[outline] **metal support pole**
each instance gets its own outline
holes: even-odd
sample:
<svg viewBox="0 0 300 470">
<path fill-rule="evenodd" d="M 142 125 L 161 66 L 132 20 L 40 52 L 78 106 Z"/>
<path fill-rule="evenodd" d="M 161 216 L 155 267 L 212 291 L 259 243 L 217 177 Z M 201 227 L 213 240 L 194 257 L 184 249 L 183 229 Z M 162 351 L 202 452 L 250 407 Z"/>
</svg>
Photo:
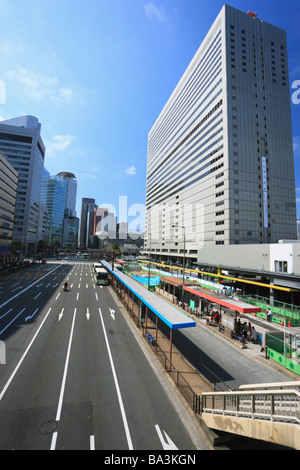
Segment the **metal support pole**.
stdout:
<svg viewBox="0 0 300 470">
<path fill-rule="evenodd" d="M 170 358 L 169 367 L 168 371 L 170 372 L 171 371 L 172 357 L 172 329 L 170 329 Z"/>
<path fill-rule="evenodd" d="M 155 352 L 157 356 L 157 349 L 158 333 L 158 317 L 156 314 L 156 327 L 155 342 Z"/>
</svg>

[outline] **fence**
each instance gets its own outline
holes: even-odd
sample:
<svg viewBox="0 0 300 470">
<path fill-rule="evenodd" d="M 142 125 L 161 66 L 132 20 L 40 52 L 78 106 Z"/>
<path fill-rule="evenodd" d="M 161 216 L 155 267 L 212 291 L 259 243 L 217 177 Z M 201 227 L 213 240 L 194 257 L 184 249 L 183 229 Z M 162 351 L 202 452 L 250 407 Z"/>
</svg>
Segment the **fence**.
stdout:
<svg viewBox="0 0 300 470">
<path fill-rule="evenodd" d="M 299 306 L 289 304 L 274 300 L 273 306 L 269 304 L 269 299 L 257 295 L 247 296 L 242 296 L 242 295 L 238 297 L 248 303 L 262 308 L 262 312 L 256 315 L 263 318 L 267 317 L 266 316 L 265 312 L 267 308 L 271 308 L 273 314 L 271 320 L 277 323 L 281 323 L 284 317 L 290 322 L 291 326 L 296 326 L 300 325 L 300 311 Z"/>
<path fill-rule="evenodd" d="M 300 392 L 297 390 L 277 390 L 263 391 L 259 390 L 255 391 L 239 391 L 228 393 L 221 393 L 203 394 L 203 412 L 239 417 L 244 417 L 252 419 L 257 419 L 268 420 L 274 422 L 284 422 L 300 424 Z"/>
<path fill-rule="evenodd" d="M 300 376 L 300 338 L 290 333 L 278 332 L 279 333 L 266 334 L 267 357 L 271 359 Z"/>
</svg>

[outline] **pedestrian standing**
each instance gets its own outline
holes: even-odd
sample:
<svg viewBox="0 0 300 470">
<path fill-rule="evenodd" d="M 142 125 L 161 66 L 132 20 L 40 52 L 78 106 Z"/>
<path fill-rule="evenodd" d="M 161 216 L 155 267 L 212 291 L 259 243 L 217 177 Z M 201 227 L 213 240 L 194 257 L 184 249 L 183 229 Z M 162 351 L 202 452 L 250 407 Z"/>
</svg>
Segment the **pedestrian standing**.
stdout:
<svg viewBox="0 0 300 470">
<path fill-rule="evenodd" d="M 248 324 L 248 337 L 250 341 L 252 337 L 252 329 L 250 321 Z"/>
<path fill-rule="evenodd" d="M 254 326 L 252 328 L 252 341 L 255 345 L 257 341 L 257 332 Z"/>
<path fill-rule="evenodd" d="M 243 336 L 246 340 L 247 339 L 247 335 L 248 329 L 247 322 L 244 322 L 243 325 Z"/>
<path fill-rule="evenodd" d="M 239 336 L 241 333 L 241 323 L 240 318 L 239 318 L 236 325 L 236 334 Z"/>
</svg>

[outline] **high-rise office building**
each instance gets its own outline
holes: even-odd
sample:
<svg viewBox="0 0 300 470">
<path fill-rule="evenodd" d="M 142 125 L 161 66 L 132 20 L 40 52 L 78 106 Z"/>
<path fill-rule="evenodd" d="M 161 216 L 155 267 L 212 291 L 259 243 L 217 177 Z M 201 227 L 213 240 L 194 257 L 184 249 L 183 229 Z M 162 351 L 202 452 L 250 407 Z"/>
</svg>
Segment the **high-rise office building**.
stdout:
<svg viewBox="0 0 300 470">
<path fill-rule="evenodd" d="M 77 182 L 74 173 L 62 172 L 52 177 L 45 168 L 42 187 L 41 200 L 48 210 L 49 222 L 48 240 L 50 247 L 63 248 L 77 248 L 79 219 L 77 218 L 75 209 L 76 205 Z"/>
<path fill-rule="evenodd" d="M 30 116 L 22 116 L 22 117 L 6 120 L 0 122 L 0 149 L 6 157 L 9 162 L 17 171 L 19 175 L 16 206 L 13 233 L 13 240 L 33 253 L 36 251 L 39 224 L 40 202 L 41 189 L 45 151 L 45 147 L 41 135 L 41 125 L 36 117 Z"/>
<path fill-rule="evenodd" d="M 0 151 L 0 260 L 8 256 L 10 256 L 14 221 L 17 192 L 18 178 L 18 173 L 7 160 L 5 156 Z"/>
<path fill-rule="evenodd" d="M 80 222 L 80 226 L 79 245 L 82 250 L 88 248 L 89 241 L 89 237 L 93 236 L 94 230 L 94 217 L 95 203 L 95 199 L 89 198 L 82 198 L 81 213 Z"/>
<path fill-rule="evenodd" d="M 77 182 L 76 177 L 73 173 L 67 172 L 60 172 L 57 176 L 64 179 L 66 183 L 66 195 L 65 208 L 69 210 L 72 214 L 76 216 L 76 208 L 77 186 Z"/>
<path fill-rule="evenodd" d="M 263 243 L 275 243 L 281 239 L 296 239 L 296 206 L 293 150 L 286 31 L 260 20 L 256 14 L 242 12 L 225 4 L 149 133 L 148 140 L 146 205 L 145 250 L 158 258 L 167 257 L 181 259 L 184 249 L 186 256 L 196 259 L 198 250 L 204 245 Z"/>
<path fill-rule="evenodd" d="M 41 198 L 43 204 L 47 207 L 49 219 L 49 229 L 48 238 L 50 247 L 63 248 L 63 229 L 66 194 L 66 187 L 65 180 L 56 175 L 56 176 L 45 175 L 43 179 Z"/>
</svg>

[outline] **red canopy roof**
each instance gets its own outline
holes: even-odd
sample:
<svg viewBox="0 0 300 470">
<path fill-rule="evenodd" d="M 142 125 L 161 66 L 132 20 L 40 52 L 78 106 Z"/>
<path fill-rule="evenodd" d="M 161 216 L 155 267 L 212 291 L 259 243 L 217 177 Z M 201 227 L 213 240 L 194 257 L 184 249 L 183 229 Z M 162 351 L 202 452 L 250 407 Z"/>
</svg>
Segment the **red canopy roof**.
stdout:
<svg viewBox="0 0 300 470">
<path fill-rule="evenodd" d="M 242 313 L 256 313 L 261 312 L 261 308 L 252 305 L 233 298 L 230 298 L 221 294 L 216 293 L 212 293 L 209 291 L 201 288 L 197 286 L 193 287 L 184 286 L 184 290 L 185 290 L 200 297 L 204 298 L 212 302 Z"/>
</svg>

